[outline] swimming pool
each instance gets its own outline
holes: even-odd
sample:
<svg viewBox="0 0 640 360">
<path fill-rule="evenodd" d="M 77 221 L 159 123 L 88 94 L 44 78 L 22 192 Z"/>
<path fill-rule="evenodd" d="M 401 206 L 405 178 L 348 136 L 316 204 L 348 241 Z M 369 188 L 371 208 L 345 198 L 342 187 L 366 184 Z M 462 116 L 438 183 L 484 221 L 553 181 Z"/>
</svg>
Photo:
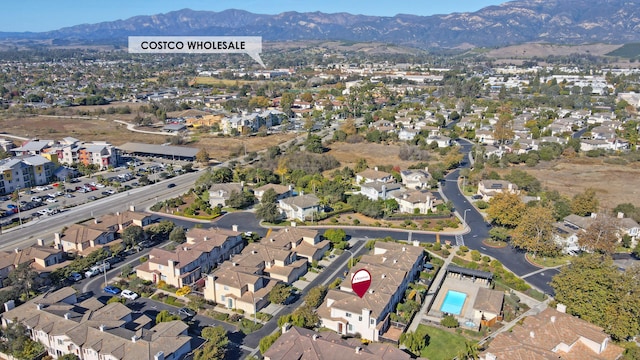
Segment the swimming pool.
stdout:
<svg viewBox="0 0 640 360">
<path fill-rule="evenodd" d="M 448 290 L 444 300 L 439 311 L 455 315 L 460 315 L 462 308 L 467 296 L 465 293 L 463 293 L 451 290 Z"/>
</svg>

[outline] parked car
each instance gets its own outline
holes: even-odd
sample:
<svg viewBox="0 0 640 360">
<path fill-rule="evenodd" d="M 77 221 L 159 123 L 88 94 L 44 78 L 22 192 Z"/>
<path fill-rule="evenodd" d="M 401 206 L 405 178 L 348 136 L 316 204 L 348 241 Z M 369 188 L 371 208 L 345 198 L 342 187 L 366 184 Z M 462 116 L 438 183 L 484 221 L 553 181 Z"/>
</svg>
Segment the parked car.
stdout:
<svg viewBox="0 0 640 360">
<path fill-rule="evenodd" d="M 97 266 L 93 266 L 95 267 L 92 267 L 84 273 L 86 278 L 90 278 L 99 274 L 100 274 L 100 271 L 98 267 Z"/>
<path fill-rule="evenodd" d="M 130 300 L 134 300 L 138 298 L 139 296 L 138 294 L 130 290 L 126 289 L 121 292 L 121 296 L 125 298 Z"/>
<path fill-rule="evenodd" d="M 69 280 L 76 282 L 82 280 L 82 276 L 81 274 L 76 272 L 72 272 L 69 277 Z"/>
<path fill-rule="evenodd" d="M 107 293 L 116 295 L 120 293 L 121 291 L 120 289 L 114 286 L 106 286 L 104 289 L 105 292 Z"/>
<path fill-rule="evenodd" d="M 167 186 L 167 188 L 172 188 L 176 186 L 177 185 L 173 183 L 169 183 Z"/>
<path fill-rule="evenodd" d="M 97 197 L 93 196 L 89 196 L 88 199 L 88 200 L 92 201 L 97 200 Z"/>
<path fill-rule="evenodd" d="M 46 199 L 46 202 L 51 203 L 56 203 L 57 201 L 57 199 L 49 197 L 49 198 Z"/>
<path fill-rule="evenodd" d="M 189 317 L 189 318 L 195 316 L 196 314 L 197 313 L 193 310 L 189 308 L 184 307 L 179 309 L 178 314 L 182 316 Z"/>
</svg>

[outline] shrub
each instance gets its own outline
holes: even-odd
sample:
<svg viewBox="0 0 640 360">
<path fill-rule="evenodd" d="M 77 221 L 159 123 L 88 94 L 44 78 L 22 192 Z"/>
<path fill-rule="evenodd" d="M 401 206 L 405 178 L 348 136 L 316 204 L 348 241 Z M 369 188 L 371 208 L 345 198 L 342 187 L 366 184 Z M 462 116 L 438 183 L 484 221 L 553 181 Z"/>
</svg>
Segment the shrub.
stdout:
<svg viewBox="0 0 640 360">
<path fill-rule="evenodd" d="M 451 315 L 446 315 L 441 321 L 441 325 L 446 327 L 449 328 L 455 328 L 459 326 L 459 322 L 458 321 L 455 317 Z"/>
<path fill-rule="evenodd" d="M 482 258 L 482 256 L 480 252 L 476 250 L 472 250 L 470 254 L 473 261 L 480 261 Z"/>
<path fill-rule="evenodd" d="M 189 286 L 185 285 L 176 291 L 176 295 L 180 296 L 184 296 L 188 295 L 191 291 L 191 289 Z"/>
</svg>

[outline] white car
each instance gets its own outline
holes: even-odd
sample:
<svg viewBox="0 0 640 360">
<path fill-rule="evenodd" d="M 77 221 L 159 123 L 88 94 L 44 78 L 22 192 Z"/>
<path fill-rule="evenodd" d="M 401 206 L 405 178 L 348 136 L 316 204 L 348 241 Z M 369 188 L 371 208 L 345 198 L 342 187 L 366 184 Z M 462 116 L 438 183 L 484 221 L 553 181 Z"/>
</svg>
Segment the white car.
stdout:
<svg viewBox="0 0 640 360">
<path fill-rule="evenodd" d="M 93 186 L 96 186 L 98 188 L 104 188 L 105 186 L 104 184 L 100 183 L 97 184 Z"/>
<path fill-rule="evenodd" d="M 49 198 L 45 200 L 47 201 L 45 202 L 51 203 L 55 203 L 58 201 L 54 198 Z"/>
<path fill-rule="evenodd" d="M 134 300 L 138 298 L 139 296 L 138 294 L 130 290 L 126 289 L 121 292 L 121 296 L 125 298 L 130 300 Z"/>
</svg>

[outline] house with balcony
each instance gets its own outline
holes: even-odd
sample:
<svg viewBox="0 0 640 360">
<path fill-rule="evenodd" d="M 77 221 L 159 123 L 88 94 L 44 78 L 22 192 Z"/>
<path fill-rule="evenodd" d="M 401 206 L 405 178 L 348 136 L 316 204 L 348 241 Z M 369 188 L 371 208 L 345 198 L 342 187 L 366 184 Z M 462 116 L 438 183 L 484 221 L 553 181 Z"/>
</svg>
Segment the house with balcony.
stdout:
<svg viewBox="0 0 640 360">
<path fill-rule="evenodd" d="M 428 171 L 428 167 L 422 169 L 414 169 L 402 170 L 400 173 L 402 181 L 402 185 L 409 189 L 424 189 L 429 188 L 428 182 L 431 177 Z"/>
<path fill-rule="evenodd" d="M 398 211 L 402 213 L 415 214 L 426 214 L 437 211 L 437 206 L 444 203 L 443 201 L 433 193 L 427 190 L 407 190 L 403 191 L 395 191 L 390 194 L 390 199 L 395 199 L 399 206 Z"/>
<path fill-rule="evenodd" d="M 163 281 L 167 284 L 178 288 L 187 285 L 191 285 L 200 279 L 212 269 L 242 250 L 243 244 L 241 233 L 236 230 L 216 229 L 205 229 L 193 228 L 186 235 L 187 241 L 177 247 L 173 252 L 162 248 L 153 248 L 149 254 L 148 260 L 135 268 L 138 277 L 156 283 Z"/>
<path fill-rule="evenodd" d="M 278 207 L 283 217 L 290 220 L 296 220 L 305 221 L 309 219 L 313 219 L 314 216 L 321 211 L 320 201 L 316 195 L 302 193 L 298 196 L 285 198 L 278 201 Z"/>
<path fill-rule="evenodd" d="M 360 186 L 360 194 L 361 194 L 372 200 L 386 200 L 391 197 L 391 193 L 402 189 L 402 185 L 395 183 L 391 183 L 385 182 L 375 181 L 365 183 Z"/>
<path fill-rule="evenodd" d="M 24 155 L 26 156 L 14 157 L 0 160 L 0 195 L 9 194 L 17 190 L 50 183 L 54 177 L 54 172 L 57 166 L 55 163 L 40 155 Z"/>
<path fill-rule="evenodd" d="M 477 194 L 481 196 L 484 201 L 488 201 L 494 196 L 500 193 L 521 194 L 518 186 L 510 182 L 503 180 L 483 180 L 479 182 L 478 187 Z"/>
<path fill-rule="evenodd" d="M 7 310 L 3 315 L 2 324 L 5 328 L 15 321 L 24 325 L 30 338 L 42 344 L 48 355 L 57 358 L 71 353 L 82 360 L 118 359 L 123 360 L 181 360 L 192 350 L 191 339 L 187 332 L 188 327 L 184 322 L 177 320 L 159 323 L 152 327 L 153 320 L 143 314 L 134 312 L 124 305 L 118 302 L 105 305 L 93 298 L 78 302 L 76 290 L 70 287 L 65 287 L 56 291 L 43 294 L 15 308 L 13 301 L 6 304 Z"/>
<path fill-rule="evenodd" d="M 416 279 L 424 262 L 424 251 L 416 241 L 413 246 L 399 243 L 377 241 L 371 253 L 363 255 L 360 262 L 352 268 L 346 278 L 351 278 L 359 269 L 366 269 L 371 274 L 371 284 L 366 294 L 361 298 L 354 293 L 349 281 L 342 282 L 339 289 L 329 290 L 322 304 L 317 311 L 322 326 L 330 329 L 344 336 L 359 334 L 365 339 L 378 342 L 390 326 L 390 314 L 401 299 L 410 282 Z"/>
<path fill-rule="evenodd" d="M 394 180 L 393 176 L 389 173 L 383 171 L 379 171 L 377 166 L 372 169 L 366 169 L 363 171 L 356 174 L 356 183 L 360 184 L 378 181 L 379 182 L 390 182 Z"/>
<path fill-rule="evenodd" d="M 557 309 L 547 308 L 538 314 L 526 317 L 509 331 L 503 332 L 497 335 L 480 355 L 481 360 L 539 359 L 578 359 L 613 360 L 621 358 L 624 348 L 612 343 L 611 338 L 599 327 L 579 318 L 566 314 L 566 306 L 558 304 Z"/>
<path fill-rule="evenodd" d="M 115 240 L 115 231 L 106 229 L 102 230 L 93 228 L 88 224 L 74 224 L 71 225 L 61 233 L 54 233 L 54 244 L 60 249 L 66 252 L 72 252 L 81 255 L 87 255 L 93 251 L 109 245 Z"/>
<path fill-rule="evenodd" d="M 298 258 L 305 258 L 310 263 L 316 260 L 321 260 L 325 252 L 329 250 L 331 245 L 330 241 L 322 239 L 318 231 L 310 229 L 305 229 L 294 227 L 287 227 L 266 238 L 261 241 L 267 243 L 272 247 L 290 250 L 295 250 Z"/>
</svg>

